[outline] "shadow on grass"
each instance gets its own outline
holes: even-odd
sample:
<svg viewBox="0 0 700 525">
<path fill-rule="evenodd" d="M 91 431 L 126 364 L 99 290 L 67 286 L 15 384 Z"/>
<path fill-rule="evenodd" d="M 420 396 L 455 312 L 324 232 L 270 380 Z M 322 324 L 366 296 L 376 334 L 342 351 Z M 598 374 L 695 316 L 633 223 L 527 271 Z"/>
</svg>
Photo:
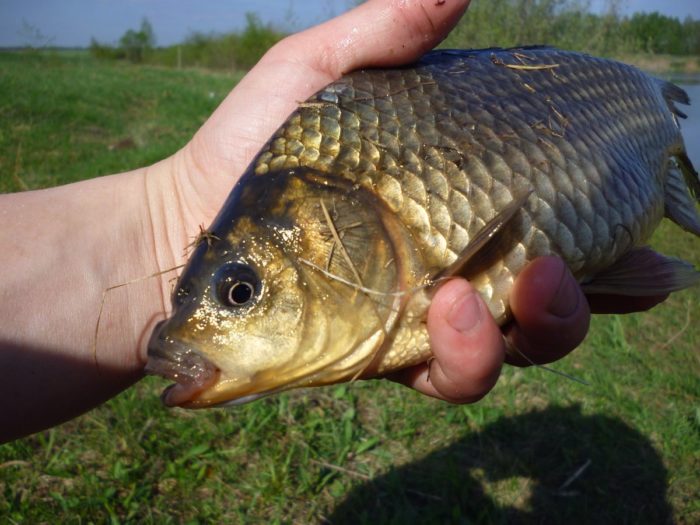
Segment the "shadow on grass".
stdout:
<svg viewBox="0 0 700 525">
<path fill-rule="evenodd" d="M 515 417 L 502 418 L 478 432 L 470 433 L 452 445 L 355 488 L 327 519 L 331 524 L 474 523 L 654 523 L 669 523 L 673 521 L 671 510 L 666 500 L 667 474 L 659 456 L 647 438 L 620 420 L 602 415 L 582 415 L 579 406 L 547 408 Z M 490 484 L 492 496 L 485 493 L 484 484 Z"/>
</svg>

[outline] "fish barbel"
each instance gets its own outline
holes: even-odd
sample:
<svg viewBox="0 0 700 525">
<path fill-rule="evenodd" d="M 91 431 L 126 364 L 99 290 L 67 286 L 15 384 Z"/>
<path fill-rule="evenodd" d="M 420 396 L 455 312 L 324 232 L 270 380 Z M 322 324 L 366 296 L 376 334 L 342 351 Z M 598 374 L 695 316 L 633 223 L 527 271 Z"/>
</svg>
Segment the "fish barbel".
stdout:
<svg viewBox="0 0 700 525">
<path fill-rule="evenodd" d="M 643 245 L 664 216 L 700 237 L 700 218 L 696 210 L 700 181 L 686 154 L 678 122 L 684 116 L 674 103 L 690 103 L 684 91 L 625 64 L 546 47 L 431 52 L 409 67 L 357 71 L 342 77 L 299 106 L 256 156 L 191 257 L 174 290 L 172 315 L 156 327 L 149 343 L 147 371 L 177 381 L 162 396 L 168 406 L 202 407 L 244 402 L 287 389 L 374 377 L 427 360 L 431 356 L 425 318 L 436 283 L 455 274 L 468 278 L 483 297 L 499 324 L 509 320 L 508 295 L 517 274 L 535 257 L 552 254 L 562 257 L 587 292 L 651 296 L 695 285 L 699 275 L 688 263 L 657 255 Z"/>
</svg>

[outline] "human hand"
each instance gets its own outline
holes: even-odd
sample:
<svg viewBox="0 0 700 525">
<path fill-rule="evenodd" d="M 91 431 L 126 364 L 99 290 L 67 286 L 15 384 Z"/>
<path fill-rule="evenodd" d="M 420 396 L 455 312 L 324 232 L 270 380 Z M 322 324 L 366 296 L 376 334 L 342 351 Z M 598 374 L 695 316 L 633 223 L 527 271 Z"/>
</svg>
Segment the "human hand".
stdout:
<svg viewBox="0 0 700 525">
<path fill-rule="evenodd" d="M 465 403 L 475 402 L 487 394 L 495 384 L 499 376 L 503 362 L 518 366 L 550 363 L 562 358 L 575 349 L 584 339 L 588 330 L 591 313 L 627 313 L 646 310 L 663 301 L 667 296 L 635 297 L 604 295 L 585 296 L 581 288 L 562 260 L 555 257 L 543 257 L 531 262 L 518 276 L 509 298 L 514 319 L 501 329 L 497 326 L 483 301 L 466 280 L 458 279 L 449 281 L 439 289 L 433 300 L 429 314 L 428 324 L 435 360 L 393 374 L 391 378 L 428 395 L 452 402 Z"/>
</svg>

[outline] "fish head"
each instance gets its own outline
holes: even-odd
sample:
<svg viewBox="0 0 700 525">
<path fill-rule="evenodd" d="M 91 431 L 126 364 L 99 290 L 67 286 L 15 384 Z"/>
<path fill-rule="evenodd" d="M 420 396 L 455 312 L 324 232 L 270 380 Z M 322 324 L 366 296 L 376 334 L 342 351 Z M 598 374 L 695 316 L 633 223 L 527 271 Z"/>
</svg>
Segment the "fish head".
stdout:
<svg viewBox="0 0 700 525">
<path fill-rule="evenodd" d="M 401 300 L 401 265 L 397 264 L 393 230 L 372 195 L 308 170 L 291 170 L 279 173 L 248 177 L 237 186 L 209 231 L 200 240 L 173 292 L 173 313 L 155 329 L 149 343 L 147 371 L 177 381 L 162 395 L 166 405 L 192 408 L 241 403 L 294 387 L 324 385 L 366 375 L 398 314 Z"/>
</svg>

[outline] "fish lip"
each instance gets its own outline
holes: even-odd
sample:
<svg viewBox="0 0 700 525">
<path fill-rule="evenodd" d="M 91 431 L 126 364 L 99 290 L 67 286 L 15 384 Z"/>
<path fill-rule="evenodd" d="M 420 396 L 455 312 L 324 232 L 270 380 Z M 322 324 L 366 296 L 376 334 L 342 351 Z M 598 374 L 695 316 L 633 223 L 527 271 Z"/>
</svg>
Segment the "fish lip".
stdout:
<svg viewBox="0 0 700 525">
<path fill-rule="evenodd" d="M 191 406 L 202 393 L 217 383 L 220 375 L 220 369 L 200 353 L 183 342 L 167 334 L 167 325 L 165 321 L 161 321 L 154 329 L 149 341 L 147 354 L 148 358 L 145 368 L 147 374 L 160 376 L 175 382 L 164 390 L 161 396 L 162 402 L 169 407 L 179 406 L 184 407 Z"/>
</svg>

